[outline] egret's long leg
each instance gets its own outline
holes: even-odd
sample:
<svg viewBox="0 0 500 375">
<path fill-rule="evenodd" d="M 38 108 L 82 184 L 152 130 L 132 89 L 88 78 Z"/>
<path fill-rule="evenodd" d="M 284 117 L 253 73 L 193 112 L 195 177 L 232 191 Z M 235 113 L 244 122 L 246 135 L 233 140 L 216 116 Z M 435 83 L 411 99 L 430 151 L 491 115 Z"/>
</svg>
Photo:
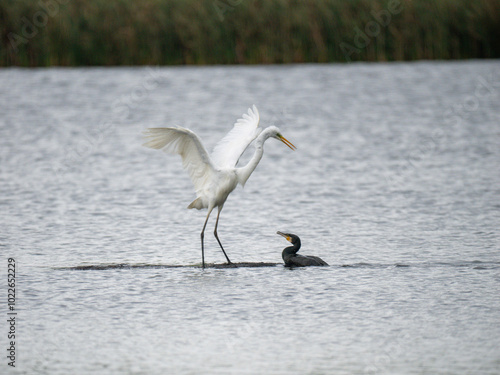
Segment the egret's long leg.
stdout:
<svg viewBox="0 0 500 375">
<path fill-rule="evenodd" d="M 209 209 L 208 212 L 201 234 L 201 240 L 202 258 L 202 268 L 205 268 L 204 255 L 204 232 L 212 209 Z"/>
<path fill-rule="evenodd" d="M 219 219 L 220 213 L 222 209 L 222 208 L 220 205 L 218 208 L 218 212 L 215 226 L 214 233 L 215 236 L 227 260 L 228 264 L 230 264 L 232 263 L 228 257 L 218 237 L 217 230 Z"/>
</svg>

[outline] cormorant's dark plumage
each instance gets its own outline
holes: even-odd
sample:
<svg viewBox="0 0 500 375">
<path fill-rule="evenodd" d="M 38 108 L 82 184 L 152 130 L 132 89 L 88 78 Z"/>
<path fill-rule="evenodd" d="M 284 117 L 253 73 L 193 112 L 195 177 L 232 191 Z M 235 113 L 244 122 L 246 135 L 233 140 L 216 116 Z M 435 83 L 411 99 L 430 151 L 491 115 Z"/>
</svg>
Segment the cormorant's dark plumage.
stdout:
<svg viewBox="0 0 500 375">
<path fill-rule="evenodd" d="M 286 238 L 293 246 L 288 247 L 284 249 L 282 253 L 282 257 L 285 263 L 285 266 L 290 267 L 320 266 L 327 266 L 328 264 L 320 258 L 315 256 L 305 256 L 297 254 L 301 246 L 300 238 L 296 235 L 287 233 L 283 233 L 279 231 L 276 233 Z"/>
</svg>

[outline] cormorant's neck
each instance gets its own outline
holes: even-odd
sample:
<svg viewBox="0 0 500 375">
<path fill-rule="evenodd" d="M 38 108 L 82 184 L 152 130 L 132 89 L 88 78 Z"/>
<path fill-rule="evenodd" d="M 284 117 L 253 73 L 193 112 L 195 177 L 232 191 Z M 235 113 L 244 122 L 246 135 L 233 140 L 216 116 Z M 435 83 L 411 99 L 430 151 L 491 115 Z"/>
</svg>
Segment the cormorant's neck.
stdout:
<svg viewBox="0 0 500 375">
<path fill-rule="evenodd" d="M 291 257 L 295 256 L 296 254 L 299 250 L 301 246 L 301 244 L 300 239 L 292 246 L 288 247 L 284 249 L 282 253 L 282 257 L 285 262 Z"/>
</svg>

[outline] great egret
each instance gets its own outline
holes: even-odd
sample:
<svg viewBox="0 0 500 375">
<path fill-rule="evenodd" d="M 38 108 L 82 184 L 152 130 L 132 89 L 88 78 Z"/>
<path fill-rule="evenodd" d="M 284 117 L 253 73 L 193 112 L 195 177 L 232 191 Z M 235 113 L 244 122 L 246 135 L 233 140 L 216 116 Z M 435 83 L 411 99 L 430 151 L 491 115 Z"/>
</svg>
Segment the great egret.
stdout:
<svg viewBox="0 0 500 375">
<path fill-rule="evenodd" d="M 208 212 L 201 233 L 202 267 L 205 268 L 204 255 L 204 233 L 210 214 L 214 208 L 218 207 L 217 219 L 215 224 L 214 235 L 228 263 L 231 263 L 218 237 L 217 230 L 220 213 L 228 196 L 236 187 L 239 182 L 243 187 L 246 182 L 259 163 L 263 155 L 263 144 L 269 138 L 277 138 L 294 151 L 295 146 L 282 136 L 278 128 L 274 126 L 270 126 L 262 131 L 259 127 L 259 113 L 254 104 L 253 109 L 248 108 L 248 114 L 243 114 L 243 118 L 238 119 L 231 131 L 217 143 L 210 156 L 198 136 L 190 130 L 182 127 L 158 128 L 150 128 L 144 131 L 147 142 L 142 145 L 155 149 L 159 149 L 170 154 L 179 154 L 182 158 L 183 166 L 188 172 L 195 189 L 197 197 L 188 207 L 198 209 L 207 208 Z M 237 168 L 236 166 L 240 157 L 255 138 L 255 153 L 247 165 Z"/>
<path fill-rule="evenodd" d="M 303 256 L 297 254 L 301 246 L 300 238 L 296 235 L 288 233 L 284 233 L 279 231 L 276 233 L 286 238 L 287 241 L 291 242 L 293 246 L 288 247 L 284 249 L 282 253 L 282 257 L 285 263 L 285 266 L 289 267 L 320 266 L 328 266 L 328 264 L 320 258 L 315 256 Z"/>
</svg>

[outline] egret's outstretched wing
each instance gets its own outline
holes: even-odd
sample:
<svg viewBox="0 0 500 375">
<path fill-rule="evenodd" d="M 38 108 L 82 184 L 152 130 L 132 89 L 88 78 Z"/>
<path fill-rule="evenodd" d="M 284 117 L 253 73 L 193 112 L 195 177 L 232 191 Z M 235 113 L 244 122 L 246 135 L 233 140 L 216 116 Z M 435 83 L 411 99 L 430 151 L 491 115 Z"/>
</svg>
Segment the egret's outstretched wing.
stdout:
<svg viewBox="0 0 500 375">
<path fill-rule="evenodd" d="M 178 127 L 176 128 L 152 128 L 146 129 L 143 133 L 146 141 L 143 146 L 155 149 L 160 149 L 165 152 L 171 154 L 179 154 L 182 158 L 183 166 L 188 172 L 195 188 L 196 192 L 200 191 L 213 175 L 214 169 L 212 162 L 205 148 L 196 134 L 188 129 Z"/>
<path fill-rule="evenodd" d="M 222 168 L 234 168 L 236 165 L 240 157 L 249 145 L 259 134 L 261 130 L 259 127 L 259 112 L 254 104 L 252 109 L 248 108 L 248 114 L 243 114 L 242 118 L 238 119 L 231 131 L 222 139 L 217 143 L 212 153 L 212 160 L 215 166 Z"/>
</svg>

